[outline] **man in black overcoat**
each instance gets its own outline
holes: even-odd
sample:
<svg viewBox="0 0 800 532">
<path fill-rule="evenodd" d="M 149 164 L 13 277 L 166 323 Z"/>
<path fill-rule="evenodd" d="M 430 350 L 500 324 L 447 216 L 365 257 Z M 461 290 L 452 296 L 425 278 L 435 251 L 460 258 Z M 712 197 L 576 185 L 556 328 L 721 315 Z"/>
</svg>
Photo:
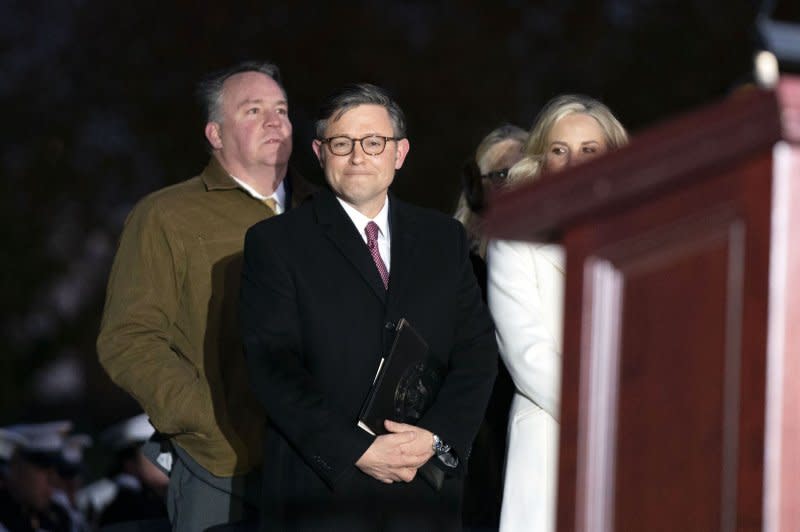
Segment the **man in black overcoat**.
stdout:
<svg viewBox="0 0 800 532">
<path fill-rule="evenodd" d="M 383 89 L 368 84 L 349 86 L 332 97 L 323 109 L 312 145 L 329 185 L 296 210 L 256 225 L 247 232 L 241 295 L 241 316 L 246 354 L 252 386 L 270 418 L 265 445 L 261 527 L 265 530 L 460 530 L 462 483 L 474 437 L 481 422 L 497 371 L 497 350 L 493 328 L 470 265 L 466 235 L 458 222 L 442 214 L 402 202 L 387 191 L 410 150 L 402 111 Z M 388 434 L 375 437 L 357 426 L 358 415 L 381 358 L 389 351 L 400 318 L 406 318 L 423 337 L 447 373 L 435 401 L 415 425 L 387 422 Z M 428 461 L 446 475 L 438 491 L 417 472 Z"/>
</svg>

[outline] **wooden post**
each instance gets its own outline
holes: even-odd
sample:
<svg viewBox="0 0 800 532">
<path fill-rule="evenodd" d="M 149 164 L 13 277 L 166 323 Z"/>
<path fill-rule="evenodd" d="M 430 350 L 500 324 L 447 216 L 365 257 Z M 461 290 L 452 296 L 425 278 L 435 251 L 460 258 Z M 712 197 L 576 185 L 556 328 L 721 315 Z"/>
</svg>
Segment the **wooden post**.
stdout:
<svg viewBox="0 0 800 532">
<path fill-rule="evenodd" d="M 628 147 L 581 167 L 544 178 L 518 191 L 497 196 L 487 217 L 488 231 L 495 238 L 561 241 L 567 256 L 557 528 L 564 531 L 740 530 L 795 531 L 800 523 L 800 94 L 800 79 L 783 79 L 777 92 L 752 90 L 640 133 Z"/>
</svg>

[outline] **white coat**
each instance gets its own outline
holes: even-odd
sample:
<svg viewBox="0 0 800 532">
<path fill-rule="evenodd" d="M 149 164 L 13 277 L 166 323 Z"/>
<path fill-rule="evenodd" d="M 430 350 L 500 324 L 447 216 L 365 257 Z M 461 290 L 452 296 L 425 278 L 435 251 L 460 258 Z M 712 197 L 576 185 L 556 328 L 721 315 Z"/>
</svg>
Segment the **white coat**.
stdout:
<svg viewBox="0 0 800 532">
<path fill-rule="evenodd" d="M 515 384 L 516 390 L 509 416 L 509 432 L 500 531 L 551 532 L 555 526 L 555 512 L 561 369 L 564 276 L 564 253 L 559 246 L 507 241 L 490 242 L 488 253 L 488 304 L 495 322 L 501 355 Z"/>
</svg>

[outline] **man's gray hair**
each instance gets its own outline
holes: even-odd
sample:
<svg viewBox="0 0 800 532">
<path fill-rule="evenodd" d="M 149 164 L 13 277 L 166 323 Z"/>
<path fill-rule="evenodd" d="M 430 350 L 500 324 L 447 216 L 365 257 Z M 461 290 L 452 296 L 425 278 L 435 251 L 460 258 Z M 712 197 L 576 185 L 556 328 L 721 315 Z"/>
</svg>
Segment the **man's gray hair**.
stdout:
<svg viewBox="0 0 800 532">
<path fill-rule="evenodd" d="M 330 120 L 337 121 L 346 111 L 361 105 L 378 105 L 384 107 L 388 112 L 393 128 L 393 136 L 397 138 L 406 138 L 406 123 L 403 111 L 385 89 L 368 83 L 347 85 L 330 96 L 322 106 L 319 113 L 319 118 L 316 123 L 316 138 L 323 141 Z"/>
<path fill-rule="evenodd" d="M 275 64 L 264 61 L 244 61 L 227 68 L 213 72 L 205 77 L 197 86 L 197 95 L 205 111 L 206 122 L 222 122 L 221 107 L 223 92 L 223 87 L 226 80 L 237 74 L 248 72 L 256 72 L 261 73 L 274 80 L 285 94 L 285 90 L 282 84 L 279 68 Z"/>
</svg>

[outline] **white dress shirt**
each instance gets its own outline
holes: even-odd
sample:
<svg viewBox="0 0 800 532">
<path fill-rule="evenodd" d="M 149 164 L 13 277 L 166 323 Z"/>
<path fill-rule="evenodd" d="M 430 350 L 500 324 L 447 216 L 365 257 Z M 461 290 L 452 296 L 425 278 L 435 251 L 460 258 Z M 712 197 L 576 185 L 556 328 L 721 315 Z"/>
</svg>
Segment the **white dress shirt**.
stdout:
<svg viewBox="0 0 800 532">
<path fill-rule="evenodd" d="M 367 244 L 367 238 L 365 228 L 369 222 L 374 221 L 377 225 L 379 229 L 378 238 L 378 248 L 382 259 L 389 273 L 391 270 L 390 262 L 391 238 L 388 220 L 388 197 L 385 199 L 384 204 L 380 211 L 375 217 L 371 219 L 361 213 L 352 206 L 343 200 L 337 197 L 337 199 L 355 226 L 363 241 Z"/>
</svg>

